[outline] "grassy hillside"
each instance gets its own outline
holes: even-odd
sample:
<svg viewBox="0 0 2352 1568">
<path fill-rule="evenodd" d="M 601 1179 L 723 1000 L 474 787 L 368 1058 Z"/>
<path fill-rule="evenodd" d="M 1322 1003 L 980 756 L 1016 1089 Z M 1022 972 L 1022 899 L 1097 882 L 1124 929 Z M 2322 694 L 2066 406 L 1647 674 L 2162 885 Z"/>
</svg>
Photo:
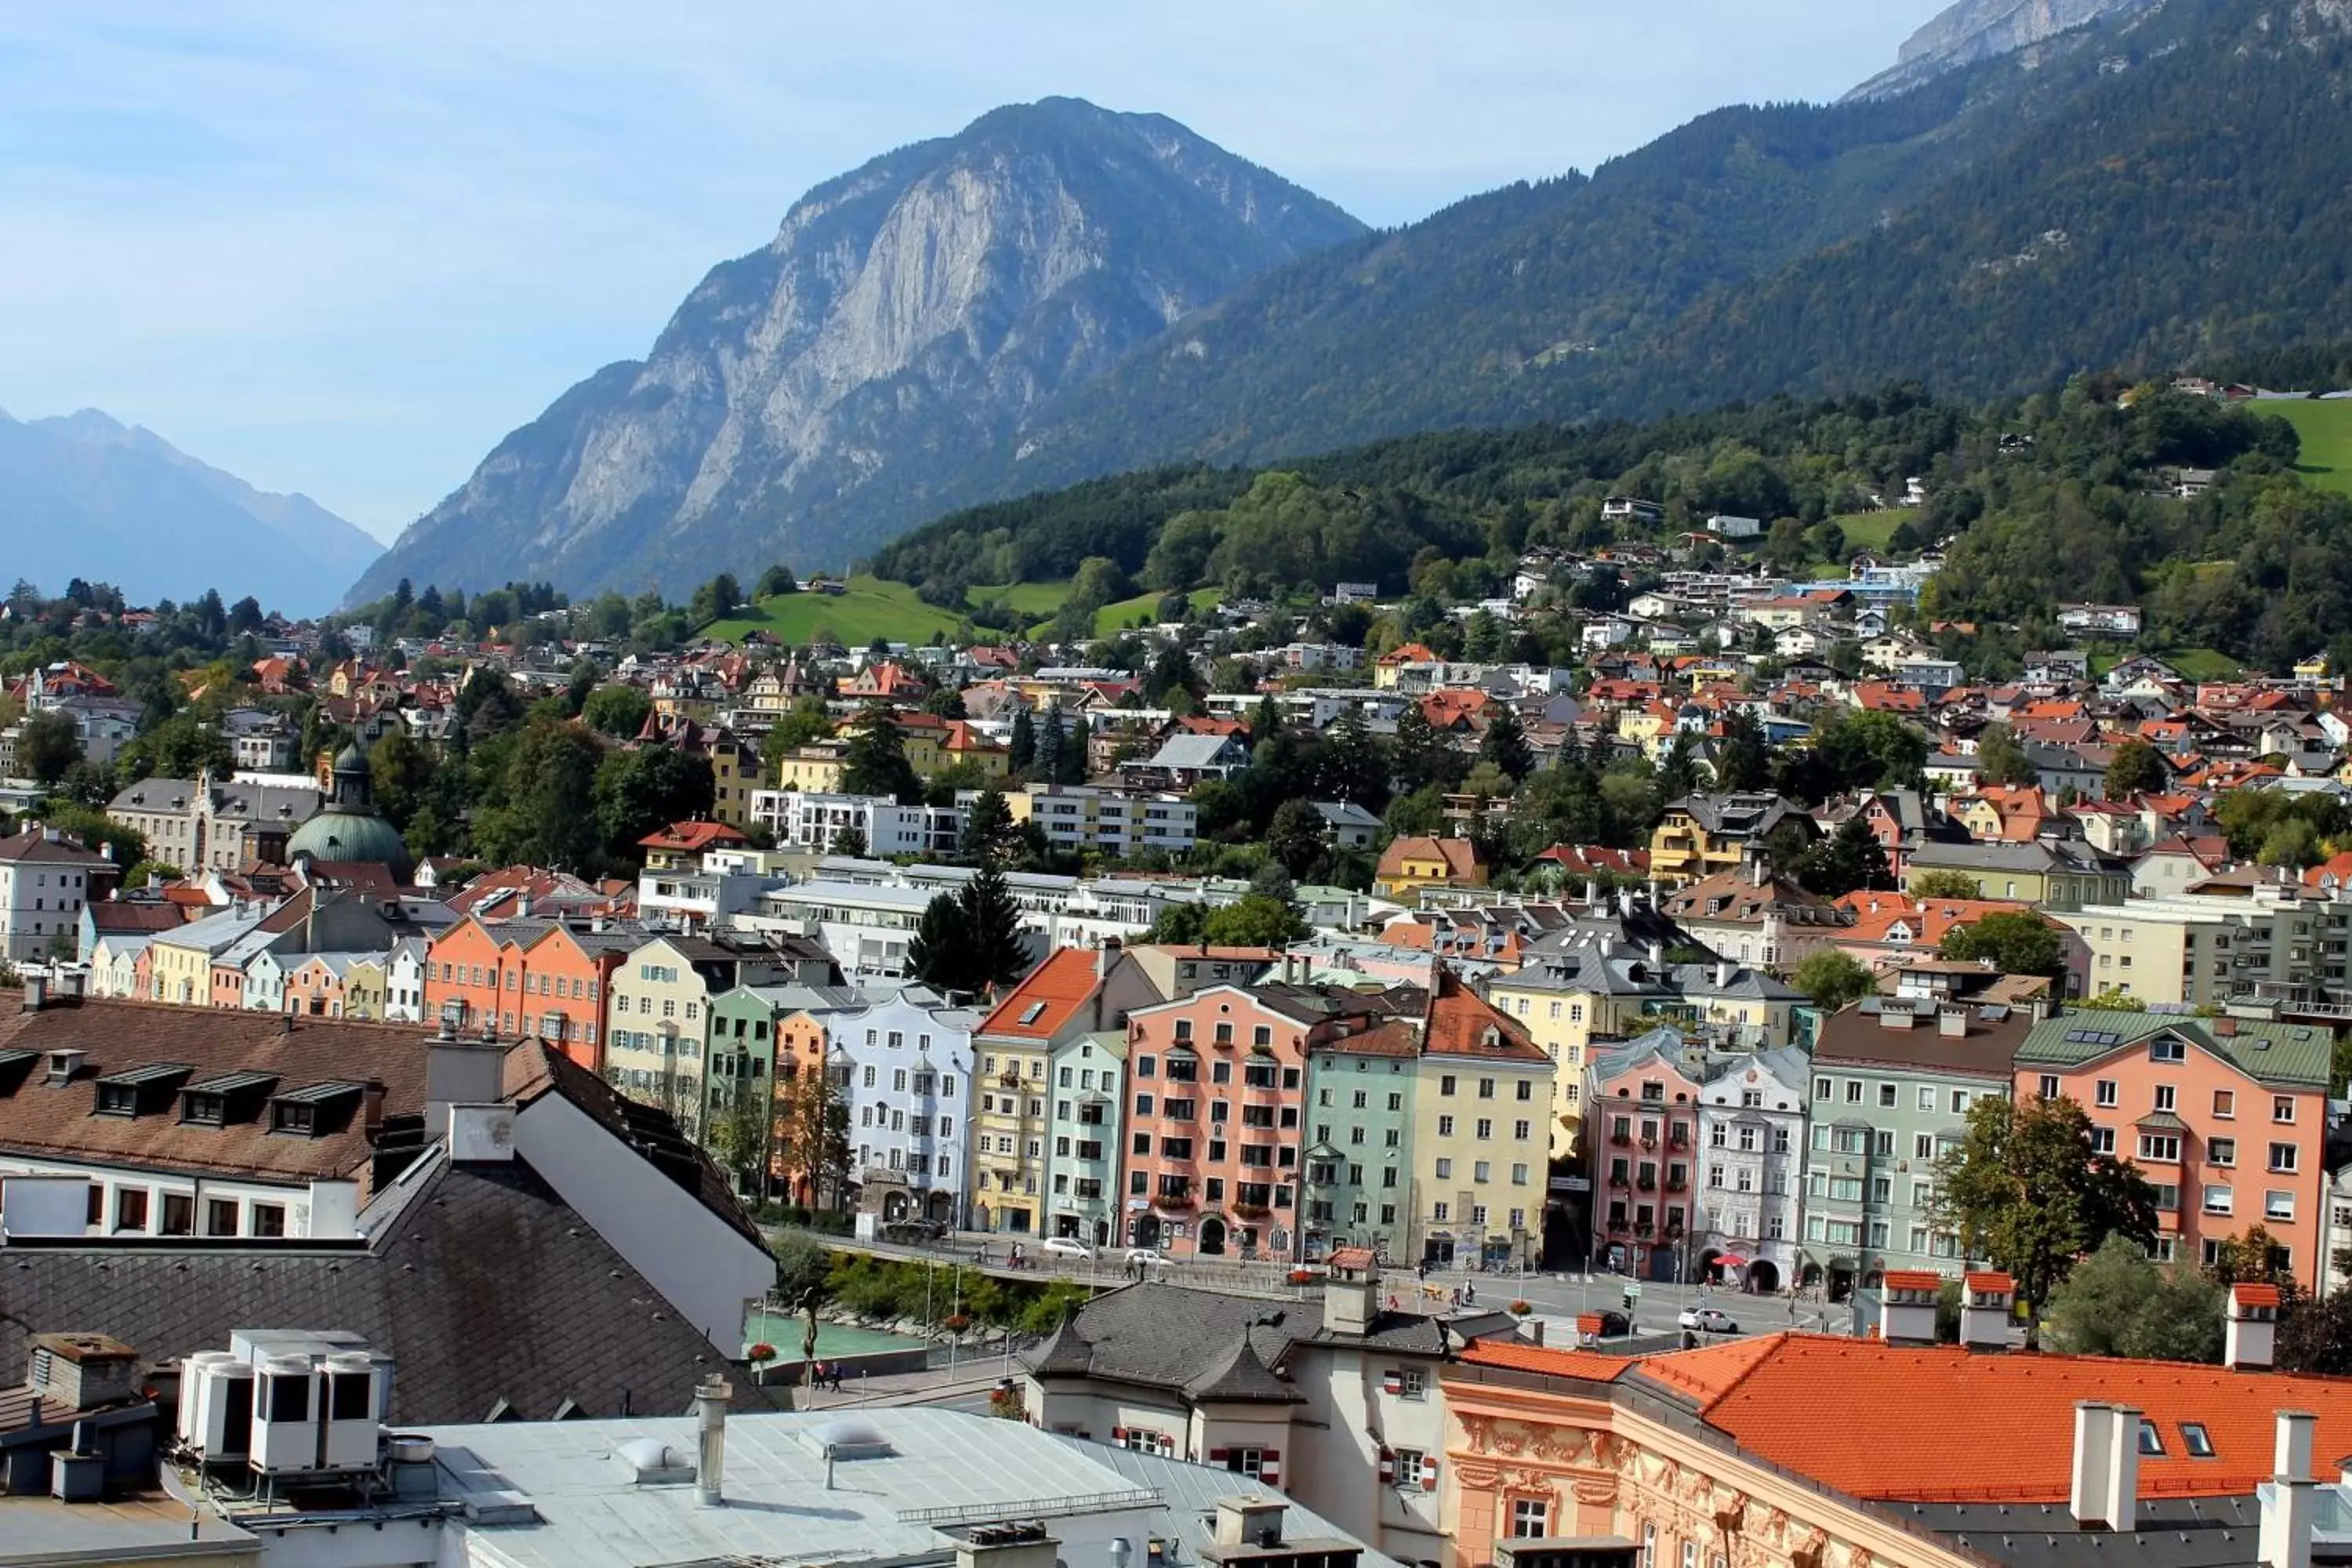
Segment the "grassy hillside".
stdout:
<svg viewBox="0 0 2352 1568">
<path fill-rule="evenodd" d="M 1156 616 L 1156 607 L 1161 595 L 1155 592 L 1148 592 L 1104 605 L 1096 612 L 1093 633 L 1099 637 L 1107 637 L 1135 625 L 1150 625 Z M 1218 588 L 1194 589 L 1188 596 L 1194 611 L 1204 611 L 1221 602 L 1224 594 Z M 1050 619 L 1042 619 L 1029 630 L 1032 637 L 1042 637 L 1051 634 Z M 974 590 L 974 596 L 981 596 L 983 591 Z"/>
<path fill-rule="evenodd" d="M 924 644 L 936 633 L 952 636 L 961 617 L 919 599 L 913 587 L 862 575 L 851 578 L 848 592 L 838 596 L 803 591 L 772 597 L 706 629 L 704 636 L 738 642 L 751 630 L 759 629 L 787 644 L 804 644 L 824 630 L 848 647 L 863 646 L 876 638 Z"/>
<path fill-rule="evenodd" d="M 2352 397 L 2325 400 L 2264 401 L 2252 405 L 2260 413 L 2284 418 L 2295 426 L 2303 442 L 2298 467 L 2308 481 L 2320 487 L 2352 494 Z"/>
</svg>

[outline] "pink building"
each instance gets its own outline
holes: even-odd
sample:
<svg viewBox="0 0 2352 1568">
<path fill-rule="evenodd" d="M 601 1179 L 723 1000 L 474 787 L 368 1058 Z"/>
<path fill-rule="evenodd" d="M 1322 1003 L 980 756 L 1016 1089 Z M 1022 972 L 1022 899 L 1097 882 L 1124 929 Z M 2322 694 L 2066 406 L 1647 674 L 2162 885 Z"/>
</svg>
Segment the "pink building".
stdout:
<svg viewBox="0 0 2352 1568">
<path fill-rule="evenodd" d="M 1592 1256 L 1599 1266 L 1624 1270 L 1641 1279 L 1673 1280 L 1687 1271 L 1685 1254 L 1693 1236 L 1690 1223 L 1697 1182 L 1699 1079 L 1683 1064 L 1684 1040 L 1671 1030 L 1660 1029 L 1611 1050 L 1599 1047 L 1587 1069 L 1585 1147 L 1591 1152 Z"/>
</svg>

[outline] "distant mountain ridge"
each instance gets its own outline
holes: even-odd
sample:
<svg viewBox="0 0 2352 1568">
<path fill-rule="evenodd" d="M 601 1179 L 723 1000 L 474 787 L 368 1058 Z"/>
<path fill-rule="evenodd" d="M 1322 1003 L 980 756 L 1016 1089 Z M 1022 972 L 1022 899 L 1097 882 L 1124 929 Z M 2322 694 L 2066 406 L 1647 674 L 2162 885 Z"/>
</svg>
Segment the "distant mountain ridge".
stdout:
<svg viewBox="0 0 2352 1568">
<path fill-rule="evenodd" d="M 10 542 L 3 569 L 57 594 L 73 578 L 114 583 L 134 602 L 193 598 L 214 587 L 230 600 L 251 594 L 267 608 L 299 616 L 331 609 L 342 588 L 383 551 L 376 540 L 303 495 L 269 493 L 194 458 L 143 426 L 130 426 L 94 408 L 69 415 L 21 422 L 0 411 L 0 535 Z"/>
<path fill-rule="evenodd" d="M 793 206 L 770 246 L 715 268 L 677 310 L 646 360 L 606 366 L 500 444 L 466 485 L 413 526 L 352 591 L 358 600 L 387 591 L 398 581 L 479 586 L 512 578 L 547 579 L 572 590 L 688 588 L 718 570 L 779 559 L 832 568 L 938 510 L 975 461 L 1016 440 L 1022 419 L 1044 400 L 1086 384 L 1130 348 L 1271 266 L 1364 230 L 1341 210 L 1157 116 L 1114 113 L 1072 99 L 993 110 L 957 135 L 905 147 L 814 189 Z"/>
</svg>

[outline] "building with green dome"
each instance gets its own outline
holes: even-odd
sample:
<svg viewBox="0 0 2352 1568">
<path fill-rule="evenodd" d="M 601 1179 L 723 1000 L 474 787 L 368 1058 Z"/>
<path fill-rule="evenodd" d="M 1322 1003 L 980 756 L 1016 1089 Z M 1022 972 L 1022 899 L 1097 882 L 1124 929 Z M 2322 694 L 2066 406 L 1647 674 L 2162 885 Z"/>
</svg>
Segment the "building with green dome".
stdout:
<svg viewBox="0 0 2352 1568">
<path fill-rule="evenodd" d="M 374 808 L 365 753 L 355 744 L 347 745 L 333 762 L 333 792 L 325 805 L 296 830 L 287 846 L 289 862 L 307 858 L 315 862 L 388 863 L 397 882 L 407 883 L 413 865 L 401 834 Z"/>
</svg>

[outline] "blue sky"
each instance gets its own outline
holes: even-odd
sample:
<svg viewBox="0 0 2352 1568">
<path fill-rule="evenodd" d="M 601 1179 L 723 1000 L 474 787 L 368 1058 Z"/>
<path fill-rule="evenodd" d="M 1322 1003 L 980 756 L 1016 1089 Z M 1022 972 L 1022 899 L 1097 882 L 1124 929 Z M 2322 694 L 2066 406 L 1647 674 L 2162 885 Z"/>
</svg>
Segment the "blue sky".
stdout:
<svg viewBox="0 0 2352 1568">
<path fill-rule="evenodd" d="M 709 265 L 762 245 L 798 194 L 889 147 L 953 131 L 996 104 L 1066 92 L 1118 109 L 1160 111 L 1384 226 L 1507 181 L 1589 167 L 1725 101 L 1832 97 L 1884 66 L 1940 0 L 1205 0 L 1147 6 L 1126 0 L 677 0 L 665 6 L 593 0 L 414 0 L 362 5 L 338 0 L 101 0 L 0 10 L 0 405 L 21 419 L 98 405 L 268 489 L 299 489 L 387 540 L 464 479 L 498 439 L 597 365 L 638 354 Z"/>
</svg>

